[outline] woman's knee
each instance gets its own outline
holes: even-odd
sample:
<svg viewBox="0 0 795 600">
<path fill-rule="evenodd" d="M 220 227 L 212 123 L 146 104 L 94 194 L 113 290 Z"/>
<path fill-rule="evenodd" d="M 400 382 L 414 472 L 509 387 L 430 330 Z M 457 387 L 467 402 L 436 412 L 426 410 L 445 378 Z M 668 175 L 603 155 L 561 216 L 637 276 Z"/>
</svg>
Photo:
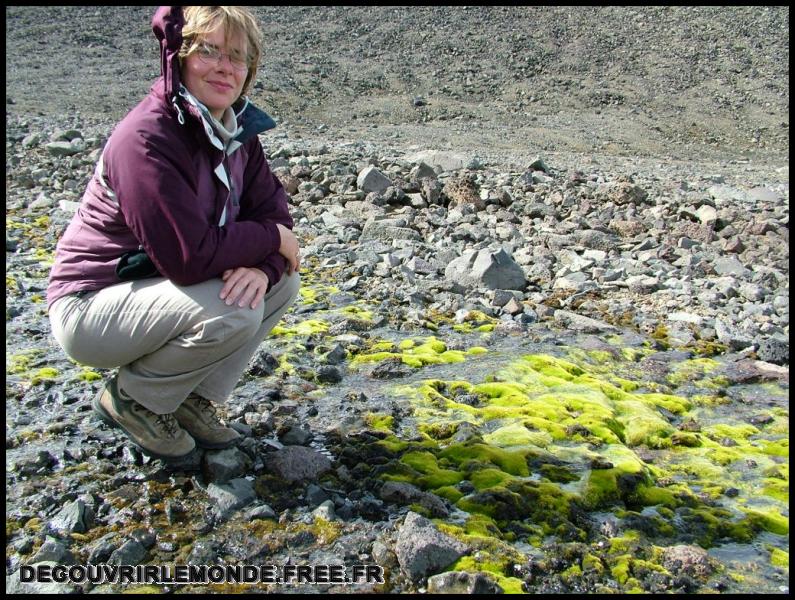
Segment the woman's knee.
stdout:
<svg viewBox="0 0 795 600">
<path fill-rule="evenodd" d="M 230 311 L 223 317 L 226 326 L 232 329 L 237 335 L 245 338 L 249 338 L 255 334 L 261 325 L 263 317 L 263 311 L 262 302 L 258 307 L 253 310 L 250 306 L 238 307 L 236 306 L 230 307 Z"/>
<path fill-rule="evenodd" d="M 296 271 L 289 275 L 285 274 L 284 276 L 288 278 L 286 283 L 287 287 L 288 285 L 287 292 L 289 299 L 286 304 L 291 304 L 295 301 L 299 294 L 301 282 L 301 278 L 298 272 Z"/>
</svg>

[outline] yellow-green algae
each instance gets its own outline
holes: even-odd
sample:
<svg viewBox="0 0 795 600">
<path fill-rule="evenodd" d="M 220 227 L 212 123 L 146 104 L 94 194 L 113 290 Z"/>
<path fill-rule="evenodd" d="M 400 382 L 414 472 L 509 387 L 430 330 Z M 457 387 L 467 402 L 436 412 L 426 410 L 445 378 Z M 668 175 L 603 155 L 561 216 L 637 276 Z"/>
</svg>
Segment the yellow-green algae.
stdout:
<svg viewBox="0 0 795 600">
<path fill-rule="evenodd" d="M 443 341 L 431 336 L 420 343 L 416 340 L 403 340 L 398 347 L 394 342 L 383 341 L 372 344 L 368 353 L 360 353 L 351 360 L 351 367 L 367 363 L 378 362 L 389 359 L 399 359 L 406 365 L 417 368 L 427 365 L 463 362 L 468 355 L 483 354 L 487 350 L 477 346 L 467 351 L 449 350 Z"/>
<path fill-rule="evenodd" d="M 536 354 L 515 361 L 481 383 L 433 380 L 394 388 L 398 394 L 410 397 L 424 442 L 401 443 L 396 437 L 378 442 L 407 457 L 383 471 L 382 478 L 399 478 L 442 496 L 487 526 L 494 538 L 514 539 L 518 536 L 536 545 L 548 535 L 565 535 L 570 539 L 585 539 L 586 533 L 570 525 L 572 507 L 617 511 L 656 506 L 655 531 L 673 542 L 676 535 L 687 534 L 705 547 L 729 541 L 748 544 L 761 531 L 787 536 L 788 464 L 788 450 L 786 409 L 776 408 L 774 422 L 758 429 L 731 412 L 716 412 L 712 407 L 727 401 L 716 395 L 681 396 L 641 379 L 629 379 L 635 361 L 653 351 L 623 348 L 617 352 L 569 350 L 568 359 Z M 634 570 L 666 572 L 656 559 L 643 560 L 632 556 L 633 537 L 611 539 L 614 557 L 608 564 L 593 556 L 588 562 L 588 569 L 608 569 L 626 592 L 641 591 Z M 718 363 L 702 357 L 672 368 L 667 382 L 673 388 L 685 383 L 704 388 L 725 383 L 709 376 Z M 454 442 L 452 436 L 462 423 L 478 425 L 483 433 L 465 442 Z M 751 457 L 765 477 L 747 478 L 738 466 Z M 418 344 L 409 340 L 382 348 L 389 354 L 415 349 Z M 703 422 L 705 409 L 711 420 L 694 431 L 678 429 L 677 423 Z M 637 452 L 655 450 L 655 461 L 647 464 Z M 768 505 L 746 504 L 761 493 Z M 565 574 L 576 578 L 578 568 L 585 571 L 585 561 Z M 736 500 L 724 494 L 730 487 L 740 491 Z M 459 484 L 467 482 L 475 492 L 464 493 Z M 609 372 L 611 367 L 621 367 L 621 378 Z M 765 434 L 774 425 L 778 436 Z M 466 571 L 477 567 L 465 561 Z"/>
<path fill-rule="evenodd" d="M 277 325 L 271 331 L 271 335 L 292 337 L 297 335 L 300 336 L 307 336 L 320 333 L 326 333 L 330 327 L 327 322 L 317 319 L 308 319 L 298 323 L 294 327 L 289 327 Z"/>
<path fill-rule="evenodd" d="M 325 297 L 339 292 L 340 291 L 338 287 L 319 284 L 307 285 L 304 283 L 307 279 L 302 272 L 303 281 L 299 292 L 303 305 L 309 305 L 314 304 L 318 301 L 318 297 Z"/>
<path fill-rule="evenodd" d="M 7 366 L 7 373 L 12 374 L 18 374 L 23 373 L 29 370 L 33 361 L 44 356 L 45 352 L 43 349 L 34 348 L 22 351 L 9 357 L 9 362 Z"/>
<path fill-rule="evenodd" d="M 44 381 L 50 381 L 54 380 L 58 377 L 59 373 L 56 369 L 49 367 L 45 367 L 40 369 L 35 373 L 33 375 L 30 381 L 32 385 L 36 385 Z"/>
<path fill-rule="evenodd" d="M 454 324 L 452 327 L 453 330 L 466 334 L 474 332 L 491 333 L 494 329 L 499 320 L 490 317 L 481 311 L 473 310 L 467 313 L 462 323 Z"/>
<path fill-rule="evenodd" d="M 371 413 L 364 416 L 365 421 L 372 429 L 391 432 L 394 422 L 394 417 L 391 415 L 379 413 Z"/>
<path fill-rule="evenodd" d="M 101 380 L 102 376 L 94 370 L 87 368 L 83 368 L 80 373 L 76 374 L 76 378 L 82 381 L 88 382 Z"/>
<path fill-rule="evenodd" d="M 789 559 L 789 553 L 785 551 L 778 548 L 772 547 L 767 547 L 771 554 L 770 559 L 771 565 L 782 568 L 788 571 Z"/>
<path fill-rule="evenodd" d="M 373 312 L 355 305 L 350 305 L 343 308 L 340 312 L 360 320 L 367 321 L 373 321 Z"/>
</svg>

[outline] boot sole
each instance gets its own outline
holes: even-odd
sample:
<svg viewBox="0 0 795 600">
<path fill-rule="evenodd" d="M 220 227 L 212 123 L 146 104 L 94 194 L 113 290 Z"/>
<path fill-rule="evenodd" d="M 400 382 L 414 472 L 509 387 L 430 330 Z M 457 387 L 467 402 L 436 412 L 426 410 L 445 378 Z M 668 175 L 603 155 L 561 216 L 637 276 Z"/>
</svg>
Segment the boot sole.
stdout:
<svg viewBox="0 0 795 600">
<path fill-rule="evenodd" d="M 148 449 L 142 446 L 137 442 L 129 431 L 120 423 L 115 420 L 102 406 L 100 400 L 105 390 L 104 386 L 94 397 L 92 401 L 92 407 L 102 421 L 112 428 L 117 428 L 122 430 L 127 436 L 131 444 L 143 453 L 155 458 L 165 460 L 178 460 L 184 458 L 193 452 L 195 448 L 183 455 L 176 456 L 174 455 L 164 455 Z"/>
<path fill-rule="evenodd" d="M 198 446 L 204 449 L 225 449 L 237 445 L 242 439 L 242 437 L 231 440 L 229 442 L 215 443 L 211 443 L 205 442 L 197 437 L 193 436 L 197 446 Z"/>
</svg>

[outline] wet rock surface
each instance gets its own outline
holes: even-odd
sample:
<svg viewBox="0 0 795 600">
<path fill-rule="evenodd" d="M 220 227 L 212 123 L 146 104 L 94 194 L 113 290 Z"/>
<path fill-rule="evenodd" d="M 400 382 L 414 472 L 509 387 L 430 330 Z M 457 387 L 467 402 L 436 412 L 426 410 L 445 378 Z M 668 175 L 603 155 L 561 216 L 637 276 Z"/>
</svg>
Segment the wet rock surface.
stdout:
<svg viewBox="0 0 795 600">
<path fill-rule="evenodd" d="M 373 19 L 366 7 L 257 9 L 296 61 L 268 52 L 252 98 L 277 117 L 281 127 L 260 138 L 276 174 L 287 188 L 305 261 L 302 297 L 261 347 L 225 408 L 227 420 L 244 438 L 233 450 L 197 452 L 170 464 L 141 453 L 94 417 L 90 400 L 111 373 L 68 360 L 50 335 L 44 295 L 56 241 L 69 222 L 114 123 L 145 94 L 159 64 L 149 28 L 151 8 L 54 7 L 51 21 L 43 24 L 35 8 L 11 7 L 7 15 L 6 395 L 7 587 L 24 591 L 91 592 L 91 586 L 18 583 L 21 564 L 379 564 L 386 581 L 344 588 L 357 592 L 495 593 L 787 591 L 787 576 L 789 285 L 788 93 L 782 86 L 782 8 L 610 7 L 577 14 L 561 9 L 393 9 L 388 18 Z M 610 81 L 586 71 L 585 54 L 604 66 L 620 36 L 630 49 Z M 492 26 L 495 52 L 477 71 L 468 67 Z M 49 36 L 46 51 L 37 42 L 53 24 L 71 23 L 71 36 Z M 666 100 L 669 73 L 681 73 L 676 102 Z M 691 34 L 663 26 L 679 10 Z M 572 41 L 563 49 L 542 38 L 549 30 Z M 513 34 L 517 18 L 534 18 L 528 34 Z M 642 66 L 647 92 L 628 90 Z M 210 591 L 245 592 L 250 586 L 212 585 Z M 344 587 L 320 584 L 299 589 L 332 593 Z M 296 591 L 295 585 L 271 584 L 266 591 Z M 113 76 L 108 52 L 127 74 Z M 104 584 L 92 591 L 120 591 L 124 587 Z M 412 82 L 406 100 L 397 82 Z M 122 38 L 105 35 L 114 22 Z M 67 75 L 79 63 L 82 77 Z"/>
</svg>

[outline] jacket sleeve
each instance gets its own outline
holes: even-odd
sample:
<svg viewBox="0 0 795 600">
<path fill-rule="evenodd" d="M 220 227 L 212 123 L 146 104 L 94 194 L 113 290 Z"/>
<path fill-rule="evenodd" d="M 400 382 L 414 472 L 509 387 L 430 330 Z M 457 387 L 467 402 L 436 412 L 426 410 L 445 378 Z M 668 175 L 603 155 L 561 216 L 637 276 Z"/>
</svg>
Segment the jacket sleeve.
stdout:
<svg viewBox="0 0 795 600">
<path fill-rule="evenodd" d="M 279 180 L 271 171 L 258 138 L 256 136 L 247 143 L 248 160 L 244 174 L 243 192 L 240 199 L 240 213 L 238 217 L 240 221 L 248 220 L 265 225 L 280 224 L 292 230 L 294 223 L 289 211 L 287 194 Z M 261 261 L 254 265 L 265 273 L 269 279 L 269 288 L 280 280 L 287 268 L 288 262 L 278 251 L 278 247 Z"/>
<path fill-rule="evenodd" d="M 198 173 L 189 147 L 156 129 L 136 127 L 111 137 L 107 154 L 106 175 L 126 222 L 162 275 L 180 285 L 193 285 L 221 275 L 227 269 L 260 264 L 280 247 L 280 236 L 274 221 L 250 219 L 227 223 L 223 227 L 213 223 L 199 207 Z"/>
</svg>

